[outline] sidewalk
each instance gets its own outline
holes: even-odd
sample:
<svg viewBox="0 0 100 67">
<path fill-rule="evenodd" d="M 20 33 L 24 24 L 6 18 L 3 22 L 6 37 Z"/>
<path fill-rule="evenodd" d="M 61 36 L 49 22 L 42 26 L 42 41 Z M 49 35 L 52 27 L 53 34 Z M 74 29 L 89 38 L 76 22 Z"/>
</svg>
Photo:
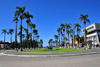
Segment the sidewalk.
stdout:
<svg viewBox="0 0 100 67">
<path fill-rule="evenodd" d="M 11 56 L 25 57 L 62 57 L 69 56 L 73 56 L 86 55 L 96 54 L 100 54 L 100 48 L 91 48 L 93 49 L 89 49 L 85 51 L 72 52 L 60 53 L 25 53 L 19 52 L 8 50 L 4 51 L 2 54 L 2 55 Z"/>
</svg>

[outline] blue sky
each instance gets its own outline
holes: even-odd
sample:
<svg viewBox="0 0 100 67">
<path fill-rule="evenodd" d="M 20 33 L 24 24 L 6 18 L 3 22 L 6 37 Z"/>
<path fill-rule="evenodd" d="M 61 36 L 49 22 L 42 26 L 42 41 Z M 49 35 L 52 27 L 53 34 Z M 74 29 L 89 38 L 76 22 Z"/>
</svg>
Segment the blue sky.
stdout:
<svg viewBox="0 0 100 67">
<path fill-rule="evenodd" d="M 75 24 L 76 23 L 78 22 L 81 26 L 81 28 L 84 28 L 84 24 L 77 19 L 80 17 L 80 14 L 86 15 L 84 14 L 89 14 L 88 20 L 89 18 L 91 22 L 92 23 L 87 23 L 86 26 L 90 26 L 88 25 L 95 23 L 99 23 L 100 21 L 100 0 L 0 0 L 0 29 L 1 33 L 2 33 L 2 29 L 8 29 L 12 28 L 15 29 L 15 21 L 13 24 L 12 22 L 14 15 L 13 13 L 16 11 L 16 6 L 18 6 L 22 7 L 26 5 L 26 10 L 24 11 L 29 11 L 34 17 L 31 21 L 36 24 L 36 29 L 38 29 L 38 32 L 40 36 L 40 39 L 43 39 L 44 44 L 42 45 L 47 46 L 48 46 L 48 42 L 51 37 L 54 41 L 55 40 L 54 37 L 55 34 L 59 34 L 57 32 L 57 30 L 60 26 L 61 23 L 72 23 L 72 20 Z M 6 35 L 6 41 L 10 42 L 10 35 Z M 4 35 L 0 33 L 0 40 L 3 40 L 4 39 Z M 26 27 L 27 23 L 24 21 L 27 19 L 23 20 L 23 26 Z M 13 42 L 15 38 L 15 32 L 13 35 Z M 18 29 L 20 25 L 20 20 L 18 23 Z M 80 37 L 81 36 L 84 34 L 80 33 Z M 18 42 L 19 40 L 19 35 L 18 37 Z"/>
</svg>

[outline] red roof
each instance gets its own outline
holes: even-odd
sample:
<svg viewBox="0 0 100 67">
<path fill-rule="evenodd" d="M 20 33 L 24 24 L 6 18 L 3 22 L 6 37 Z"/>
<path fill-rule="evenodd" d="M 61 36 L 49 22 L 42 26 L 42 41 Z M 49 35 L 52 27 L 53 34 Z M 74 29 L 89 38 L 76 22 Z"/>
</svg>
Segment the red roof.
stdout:
<svg viewBox="0 0 100 67">
<path fill-rule="evenodd" d="M 11 44 L 9 42 L 5 42 L 5 44 Z M 0 42 L 0 44 L 4 44 L 4 42 Z"/>
</svg>

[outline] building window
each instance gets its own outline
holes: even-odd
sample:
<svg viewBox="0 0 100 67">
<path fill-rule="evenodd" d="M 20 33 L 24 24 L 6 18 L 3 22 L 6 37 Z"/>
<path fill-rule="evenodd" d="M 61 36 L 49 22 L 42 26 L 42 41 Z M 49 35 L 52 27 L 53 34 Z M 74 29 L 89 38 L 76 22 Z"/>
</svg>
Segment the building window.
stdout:
<svg viewBox="0 0 100 67">
<path fill-rule="evenodd" d="M 95 27 L 93 26 L 87 29 L 88 30 L 89 30 Z"/>
</svg>

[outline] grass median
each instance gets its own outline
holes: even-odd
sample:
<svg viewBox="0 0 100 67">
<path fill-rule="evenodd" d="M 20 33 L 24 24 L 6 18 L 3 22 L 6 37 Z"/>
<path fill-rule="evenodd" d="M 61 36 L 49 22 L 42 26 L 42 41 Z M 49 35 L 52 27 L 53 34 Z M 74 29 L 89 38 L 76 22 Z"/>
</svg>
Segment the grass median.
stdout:
<svg viewBox="0 0 100 67">
<path fill-rule="evenodd" d="M 21 52 L 34 53 L 57 53 L 70 52 L 82 51 L 86 51 L 83 49 L 73 49 L 69 48 L 71 49 L 65 48 L 54 48 L 56 49 L 60 49 L 58 50 L 48 50 L 45 48 L 41 48 L 37 49 L 27 50 L 25 50 Z"/>
</svg>

